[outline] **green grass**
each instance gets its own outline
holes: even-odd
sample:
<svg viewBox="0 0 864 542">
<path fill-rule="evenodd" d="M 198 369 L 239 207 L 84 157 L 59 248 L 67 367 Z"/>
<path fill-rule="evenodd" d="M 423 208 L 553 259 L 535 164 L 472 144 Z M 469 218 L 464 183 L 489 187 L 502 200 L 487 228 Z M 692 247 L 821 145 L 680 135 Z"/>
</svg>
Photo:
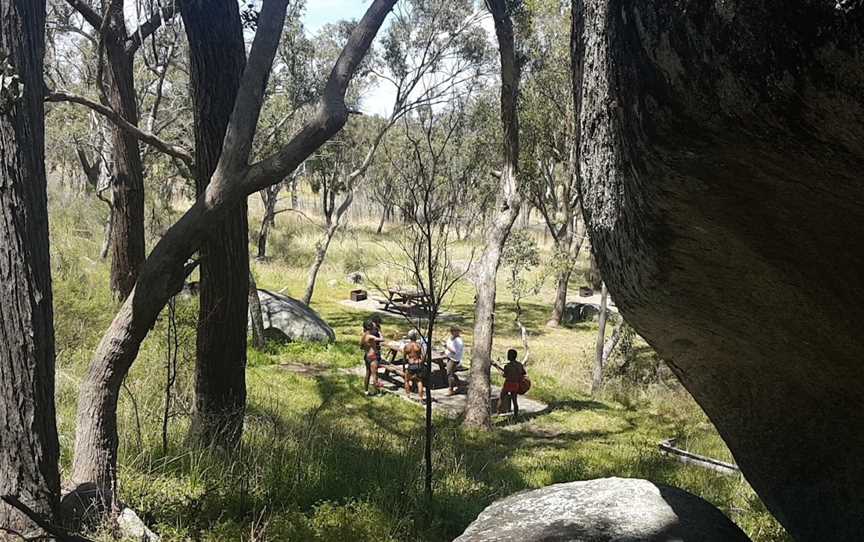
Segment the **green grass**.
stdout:
<svg viewBox="0 0 864 542">
<path fill-rule="evenodd" d="M 660 377 L 648 382 L 612 378 L 600 399 L 588 397 L 596 323 L 549 330 L 545 325 L 554 284 L 524 302 L 524 319 L 531 332 L 533 397 L 551 405 L 548 412 L 515 424 L 500 421 L 492 433 L 465 432 L 456 420 L 436 419 L 434 502 L 426 503 L 422 496 L 423 411 L 391 395 L 372 399 L 362 395 L 362 380 L 340 370 L 359 364 L 358 333 L 364 314 L 339 304 L 351 287 L 343 278 L 362 260 L 375 281 L 383 281 L 389 272 L 383 264 L 395 251 L 391 236 L 377 237 L 371 228 L 359 227 L 334 242 L 318 282 L 313 305 L 338 334 L 334 345 L 269 345 L 264 352 L 249 351 L 247 419 L 242 443 L 233 451 L 191 448 L 186 436 L 194 401 L 195 300 L 179 300 L 176 308 L 182 343 L 167 448 L 163 450 L 161 431 L 166 363 L 166 321 L 160 320 L 144 344 L 128 378 L 119 404 L 121 497 L 168 541 L 202 540 L 449 540 L 460 534 L 486 505 L 513 492 L 560 482 L 611 476 L 639 477 L 680 487 L 703 497 L 723 510 L 758 542 L 789 540 L 744 480 L 672 462 L 656 451 L 659 440 L 675 436 L 686 448 L 728 461 L 730 453 L 700 409 L 672 379 Z M 116 306 L 107 291 L 107 263 L 98 259 L 100 216 L 96 204 L 52 198 L 52 240 L 58 356 L 57 402 L 64 471 L 70 466 L 77 388 L 92 353 Z M 260 287 L 300 296 L 316 232 L 310 225 L 282 215 L 270 245 L 272 260 L 252 265 Z M 494 352 L 522 346 L 512 318 L 514 307 L 501 280 Z M 460 284 L 447 311 L 460 316 L 470 346 L 474 287 Z M 407 331 L 409 323 L 397 317 L 386 317 L 385 334 L 393 337 Z M 306 377 L 285 369 L 282 364 L 314 365 L 318 370 Z M 650 349 L 640 343 L 637 348 L 640 364 L 656 362 Z M 456 245 L 456 259 L 469 256 L 469 244 Z"/>
</svg>

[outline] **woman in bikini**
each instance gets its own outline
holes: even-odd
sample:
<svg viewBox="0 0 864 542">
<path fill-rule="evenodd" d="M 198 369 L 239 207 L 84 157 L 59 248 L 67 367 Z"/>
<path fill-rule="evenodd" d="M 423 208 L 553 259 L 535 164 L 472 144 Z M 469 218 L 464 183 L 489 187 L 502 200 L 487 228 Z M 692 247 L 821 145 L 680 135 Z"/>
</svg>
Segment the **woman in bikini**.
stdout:
<svg viewBox="0 0 864 542">
<path fill-rule="evenodd" d="M 376 323 L 371 320 L 366 320 L 363 325 L 363 334 L 359 345 L 364 353 L 364 362 L 366 370 L 364 384 L 365 392 L 367 396 L 375 395 L 381 386 L 378 379 L 378 364 L 381 357 L 380 352 L 380 344 L 384 340 L 381 336 L 380 329 Z M 373 382 L 374 392 L 369 391 L 370 376 Z"/>
</svg>

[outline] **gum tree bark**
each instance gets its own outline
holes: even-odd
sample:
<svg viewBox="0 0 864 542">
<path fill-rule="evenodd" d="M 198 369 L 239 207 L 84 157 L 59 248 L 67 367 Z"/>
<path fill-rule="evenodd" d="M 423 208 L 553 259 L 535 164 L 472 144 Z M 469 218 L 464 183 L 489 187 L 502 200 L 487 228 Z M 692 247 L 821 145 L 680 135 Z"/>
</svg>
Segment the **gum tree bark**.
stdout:
<svg viewBox="0 0 864 542">
<path fill-rule="evenodd" d="M 585 31 L 574 31 L 574 69 L 585 68 L 574 87 L 581 103 L 581 192 L 590 238 L 605 281 L 625 319 L 660 353 L 717 427 L 751 485 L 790 534 L 798 541 L 854 540 L 864 531 L 864 428 L 862 413 L 864 290 L 860 287 L 864 258 L 864 182 L 864 8 L 861 1 L 794 0 L 664 1 L 584 0 Z M 581 20 L 582 0 L 572 3 Z"/>
<path fill-rule="evenodd" d="M 111 179 L 112 195 L 111 264 L 110 287 L 118 299 L 125 299 L 132 289 L 145 258 L 143 167 L 137 137 L 113 122 L 110 127 L 112 162 Z M 164 20 L 172 18 L 175 8 L 173 4 L 160 10 L 130 35 L 125 21 L 123 0 L 109 0 L 103 15 L 98 14 L 85 0 L 67 0 L 100 35 L 100 41 L 103 46 L 107 65 L 99 69 L 103 76 L 105 107 L 131 125 L 137 126 L 139 119 L 134 77 L 134 57 L 143 40 L 159 28 Z M 48 96 L 49 101 L 61 101 L 59 96 Z"/>
<path fill-rule="evenodd" d="M 343 127 L 348 117 L 345 95 L 349 83 L 396 0 L 375 0 L 352 32 L 332 70 L 314 114 L 291 140 L 271 156 L 251 165 L 249 159 L 265 88 L 281 33 L 288 0 L 264 0 L 258 27 L 222 147 L 223 151 L 206 190 L 160 240 L 146 260 L 133 291 L 124 302 L 97 348 L 80 389 L 72 477 L 75 482 L 94 482 L 100 490 L 103 500 L 111 500 L 116 493 L 117 437 L 116 406 L 121 385 L 137 355 L 141 344 L 170 298 L 180 290 L 187 272 L 186 261 L 205 243 L 210 231 L 224 220 L 253 193 L 281 181 Z"/>
<path fill-rule="evenodd" d="M 227 446 L 238 443 L 242 432 L 246 398 L 245 379 L 249 276 L 247 205 L 245 199 L 234 207 L 222 222 L 211 230 L 201 248 L 199 311 L 196 350 L 196 406 L 191 433 L 201 444 Z M 222 152 L 222 144 L 237 94 L 246 59 L 238 2 L 234 0 L 190 0 L 182 3 L 181 12 L 189 44 L 190 58 L 190 83 L 194 108 L 196 190 L 199 196 L 204 195 Z"/>
<path fill-rule="evenodd" d="M 0 496 L 17 495 L 26 505 L 49 518 L 55 518 L 59 503 L 59 448 L 54 405 L 54 334 L 49 250 L 46 175 L 44 163 L 44 108 L 42 96 L 43 59 L 45 51 L 45 2 L 26 0 L 0 0 L 0 63 L 5 73 L 0 91 L 0 278 L 0 439 Z M 0 526 L 21 530 L 31 528 L 30 521 L 0 501 Z M 10 71 L 16 75 L 14 79 L 9 78 Z"/>
<path fill-rule="evenodd" d="M 520 68 L 515 57 L 513 25 L 508 10 L 506 0 L 490 0 L 487 4 L 492 14 L 499 46 L 501 65 L 501 116 L 504 134 L 504 162 L 500 177 L 496 207 L 497 212 L 488 231 L 484 249 L 479 261 L 476 281 L 477 295 L 475 310 L 474 341 L 472 349 L 471 378 L 468 391 L 464 423 L 468 427 L 482 429 L 491 428 L 490 397 L 491 389 L 490 385 L 491 355 L 494 327 L 494 313 L 496 293 L 496 278 L 504 245 L 519 211 L 522 200 L 518 182 L 519 134 L 517 105 L 519 89 Z"/>
<path fill-rule="evenodd" d="M 125 298 L 132 289 L 145 256 L 143 167 L 137 139 L 112 123 L 110 129 L 112 156 L 111 182 L 112 192 L 111 268 L 110 281 L 111 289 L 119 299 Z M 107 31 L 103 38 L 108 65 L 105 74 L 108 105 L 130 123 L 136 126 L 139 122 L 134 77 L 134 56 L 126 51 L 126 43 L 128 38 L 122 2 L 112 2 L 107 13 Z"/>
</svg>

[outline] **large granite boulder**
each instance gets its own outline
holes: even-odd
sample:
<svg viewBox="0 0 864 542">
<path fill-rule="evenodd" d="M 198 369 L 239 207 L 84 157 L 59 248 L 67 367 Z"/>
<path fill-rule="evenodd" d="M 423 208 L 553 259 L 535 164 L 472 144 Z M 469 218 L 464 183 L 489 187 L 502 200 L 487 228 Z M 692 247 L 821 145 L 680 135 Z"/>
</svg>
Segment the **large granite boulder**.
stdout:
<svg viewBox="0 0 864 542">
<path fill-rule="evenodd" d="M 575 86 L 580 103 L 580 191 L 591 242 L 603 276 L 624 317 L 665 360 L 718 428 L 749 482 L 789 533 L 798 541 L 859 540 L 864 532 L 864 362 L 864 94 L 864 3 L 860 0 L 639 0 L 577 0 L 586 9 L 577 21 Z"/>
<path fill-rule="evenodd" d="M 681 490 L 638 479 L 609 478 L 587 481 L 557 484 L 540 489 L 516 494 L 495 503 L 485 509 L 455 542 L 491 542 L 495 541 L 550 542 L 748 542 L 749 538 L 721 512 L 703 499 Z"/>
<path fill-rule="evenodd" d="M 301 302 L 290 297 L 265 290 L 259 288 L 258 295 L 260 300 L 265 333 L 266 337 L 290 341 L 335 342 L 335 334 L 332 328 L 313 310 Z"/>
</svg>

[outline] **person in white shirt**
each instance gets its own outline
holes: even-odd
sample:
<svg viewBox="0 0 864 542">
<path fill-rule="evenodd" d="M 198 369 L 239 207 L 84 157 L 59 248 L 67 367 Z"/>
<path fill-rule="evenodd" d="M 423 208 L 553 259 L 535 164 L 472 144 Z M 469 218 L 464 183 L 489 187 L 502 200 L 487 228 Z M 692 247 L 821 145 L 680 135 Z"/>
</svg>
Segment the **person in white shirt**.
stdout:
<svg viewBox="0 0 864 542">
<path fill-rule="evenodd" d="M 455 326 L 450 329 L 451 335 L 446 342 L 446 350 L 448 358 L 447 368 L 448 384 L 448 390 L 447 395 L 453 395 L 457 393 L 462 383 L 458 378 L 457 371 L 461 366 L 464 355 L 464 342 L 461 336 L 461 330 Z"/>
</svg>

